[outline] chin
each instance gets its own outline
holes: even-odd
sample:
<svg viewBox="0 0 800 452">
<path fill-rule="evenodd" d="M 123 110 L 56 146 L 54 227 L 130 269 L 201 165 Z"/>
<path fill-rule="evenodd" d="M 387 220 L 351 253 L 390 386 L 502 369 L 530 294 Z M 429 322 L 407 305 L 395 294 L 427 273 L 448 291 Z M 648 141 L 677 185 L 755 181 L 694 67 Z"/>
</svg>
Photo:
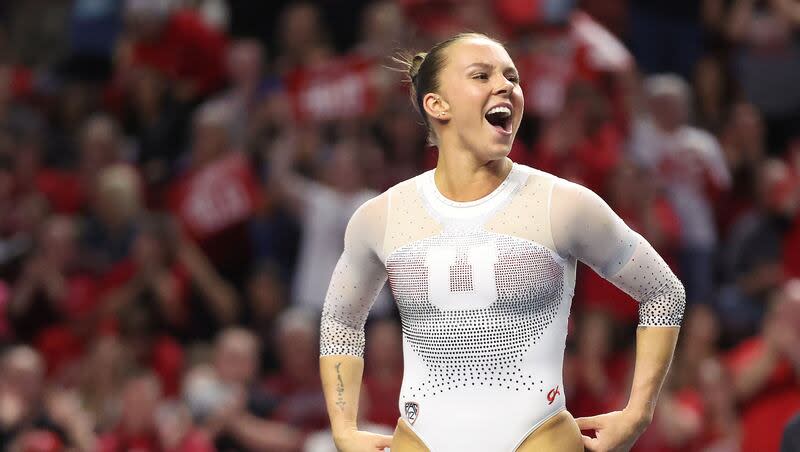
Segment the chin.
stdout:
<svg viewBox="0 0 800 452">
<path fill-rule="evenodd" d="M 512 148 L 511 144 L 502 143 L 492 143 L 487 146 L 483 148 L 485 153 L 485 159 L 490 161 L 494 160 L 498 160 L 502 159 L 506 157 L 510 154 Z"/>
</svg>

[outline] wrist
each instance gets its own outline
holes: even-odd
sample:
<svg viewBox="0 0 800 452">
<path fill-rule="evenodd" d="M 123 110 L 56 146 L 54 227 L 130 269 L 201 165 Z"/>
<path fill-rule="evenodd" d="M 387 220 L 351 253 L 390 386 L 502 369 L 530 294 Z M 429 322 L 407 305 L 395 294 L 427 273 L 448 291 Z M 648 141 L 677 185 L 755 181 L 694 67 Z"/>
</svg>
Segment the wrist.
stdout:
<svg viewBox="0 0 800 452">
<path fill-rule="evenodd" d="M 332 431 L 333 440 L 337 445 L 341 443 L 346 441 L 349 437 L 357 431 L 357 429 L 354 425 L 349 427 L 340 427 Z"/>
<path fill-rule="evenodd" d="M 334 437 L 341 436 L 346 436 L 358 430 L 356 422 L 352 421 L 341 421 L 332 423 L 332 433 Z"/>
<path fill-rule="evenodd" d="M 652 422 L 654 411 L 648 407 L 629 403 L 623 411 L 627 414 L 632 421 L 637 427 L 637 429 L 644 430 Z"/>
</svg>

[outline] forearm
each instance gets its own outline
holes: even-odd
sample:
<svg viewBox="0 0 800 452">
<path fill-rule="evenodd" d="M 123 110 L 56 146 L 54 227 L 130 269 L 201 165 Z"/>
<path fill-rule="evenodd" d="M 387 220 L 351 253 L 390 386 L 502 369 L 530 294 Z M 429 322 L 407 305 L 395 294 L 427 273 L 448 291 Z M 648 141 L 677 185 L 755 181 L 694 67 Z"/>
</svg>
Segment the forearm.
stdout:
<svg viewBox="0 0 800 452">
<path fill-rule="evenodd" d="M 679 331 L 679 327 L 654 327 L 640 326 L 637 330 L 636 353 L 635 367 L 630 396 L 626 409 L 639 414 L 644 422 L 649 423 L 652 419 L 660 391 L 668 371 L 672 360 Z"/>
<path fill-rule="evenodd" d="M 197 246 L 189 242 L 184 242 L 179 253 L 180 258 L 198 289 L 208 301 L 211 308 L 222 323 L 228 324 L 236 320 L 238 314 L 236 294 L 234 289 L 219 275 L 203 253 Z"/>
<path fill-rule="evenodd" d="M 357 430 L 357 412 L 364 365 L 363 358 L 347 355 L 329 355 L 320 357 L 320 370 L 324 394 L 334 439 L 350 431 Z"/>
<path fill-rule="evenodd" d="M 765 349 L 755 361 L 751 365 L 747 366 L 735 375 L 734 380 L 734 389 L 737 400 L 742 401 L 749 399 L 754 394 L 760 390 L 768 380 L 778 362 L 778 355 L 771 350 Z"/>
</svg>

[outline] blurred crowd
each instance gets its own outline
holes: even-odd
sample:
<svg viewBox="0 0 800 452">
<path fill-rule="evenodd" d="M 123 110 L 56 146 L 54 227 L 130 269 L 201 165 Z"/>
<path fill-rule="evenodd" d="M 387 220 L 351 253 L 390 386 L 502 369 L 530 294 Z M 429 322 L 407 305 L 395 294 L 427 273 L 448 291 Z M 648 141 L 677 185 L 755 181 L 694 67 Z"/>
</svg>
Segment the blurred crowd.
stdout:
<svg viewBox="0 0 800 452">
<path fill-rule="evenodd" d="M 436 149 L 425 145 L 425 130 L 408 101 L 408 88 L 391 57 L 401 49 L 421 50 L 463 29 L 484 32 L 505 42 L 520 72 L 527 109 L 511 155 L 514 160 L 581 183 L 596 191 L 661 253 L 686 286 L 689 302 L 675 358 L 652 424 L 634 451 L 774 451 L 799 444 L 800 368 L 800 89 L 800 6 L 795 0 L 320 0 L 316 2 L 221 0 L 14 0 L 0 3 L 0 449 L 12 451 L 333 451 L 318 373 L 319 314 L 349 217 L 360 204 L 398 182 L 436 166 Z M 568 408 L 577 417 L 624 408 L 633 368 L 637 303 L 584 266 L 579 269 L 563 372 Z M 390 434 L 397 420 L 402 367 L 401 325 L 389 291 L 383 290 L 369 317 L 360 428 Z"/>
</svg>

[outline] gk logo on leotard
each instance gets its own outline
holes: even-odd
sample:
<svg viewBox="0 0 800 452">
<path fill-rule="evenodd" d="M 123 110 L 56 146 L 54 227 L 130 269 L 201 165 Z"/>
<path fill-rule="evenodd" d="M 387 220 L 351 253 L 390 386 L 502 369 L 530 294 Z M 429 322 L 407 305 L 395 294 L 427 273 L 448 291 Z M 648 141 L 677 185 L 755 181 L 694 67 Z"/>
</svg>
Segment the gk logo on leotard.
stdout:
<svg viewBox="0 0 800 452">
<path fill-rule="evenodd" d="M 549 391 L 547 395 L 548 405 L 552 405 L 552 404 L 555 400 L 555 399 L 560 393 L 559 389 L 559 385 L 557 385 L 557 386 Z"/>
<path fill-rule="evenodd" d="M 426 259 L 426 265 L 428 269 L 428 293 L 431 304 L 443 310 L 454 310 L 486 308 L 497 300 L 497 291 L 494 266 L 497 260 L 497 247 L 495 241 L 471 247 L 460 256 L 458 248 L 450 246 L 433 246 L 428 249 Z"/>
<path fill-rule="evenodd" d="M 418 416 L 419 410 L 419 405 L 415 402 L 405 402 L 405 410 L 406 416 L 409 422 L 413 425 L 416 420 Z"/>
</svg>

